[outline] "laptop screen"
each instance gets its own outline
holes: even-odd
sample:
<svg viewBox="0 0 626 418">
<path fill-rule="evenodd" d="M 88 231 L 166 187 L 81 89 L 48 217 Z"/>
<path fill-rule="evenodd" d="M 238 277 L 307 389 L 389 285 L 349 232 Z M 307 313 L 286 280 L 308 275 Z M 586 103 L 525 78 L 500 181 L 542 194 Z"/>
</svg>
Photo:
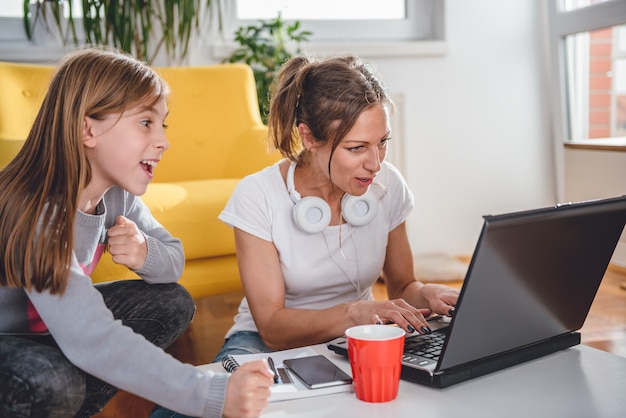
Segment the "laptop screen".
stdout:
<svg viewBox="0 0 626 418">
<path fill-rule="evenodd" d="M 522 347 L 579 329 L 584 322 L 626 222 L 626 197 L 561 205 L 549 208 L 494 216 L 485 216 L 482 230 L 462 288 L 455 316 L 452 321 L 437 371 Z"/>
</svg>

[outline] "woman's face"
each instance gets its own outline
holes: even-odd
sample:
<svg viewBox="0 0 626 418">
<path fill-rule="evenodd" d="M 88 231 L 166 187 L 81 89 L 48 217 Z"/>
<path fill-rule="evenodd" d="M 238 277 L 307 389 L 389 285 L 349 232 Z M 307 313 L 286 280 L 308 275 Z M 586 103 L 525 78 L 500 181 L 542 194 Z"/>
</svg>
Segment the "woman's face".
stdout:
<svg viewBox="0 0 626 418">
<path fill-rule="evenodd" d="M 84 143 L 87 148 L 87 154 L 92 170 L 92 179 L 90 185 L 103 192 L 112 186 L 117 185 L 135 195 L 141 195 L 145 193 L 147 186 L 153 177 L 154 170 L 163 153 L 170 146 L 165 134 L 165 121 L 168 111 L 166 101 L 162 100 L 151 106 L 139 105 L 125 111 L 121 116 L 117 114 L 109 115 L 101 120 L 85 117 Z"/>
<path fill-rule="evenodd" d="M 387 107 L 382 105 L 376 105 L 364 111 L 358 118 L 352 128 L 339 144 L 332 156 L 330 174 L 332 181 L 337 188 L 353 196 L 359 196 L 364 194 L 380 169 L 386 154 L 387 143 L 390 138 L 390 131 L 389 116 Z M 325 164 L 324 169 L 327 173 L 328 162 L 330 158 L 331 144 L 329 143 L 319 152 L 319 163 Z"/>
</svg>

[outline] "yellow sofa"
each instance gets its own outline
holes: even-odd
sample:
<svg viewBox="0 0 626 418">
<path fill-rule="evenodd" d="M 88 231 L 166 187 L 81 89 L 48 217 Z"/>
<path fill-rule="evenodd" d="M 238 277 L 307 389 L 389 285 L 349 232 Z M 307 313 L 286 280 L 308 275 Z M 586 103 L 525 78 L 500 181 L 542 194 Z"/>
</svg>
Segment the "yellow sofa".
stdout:
<svg viewBox="0 0 626 418">
<path fill-rule="evenodd" d="M 269 152 L 265 142 L 267 131 L 259 116 L 253 75 L 250 67 L 240 64 L 222 64 L 202 67 L 164 67 L 156 69 L 168 82 L 172 91 L 169 105 L 168 128 L 169 149 L 155 171 L 155 177 L 142 198 L 159 222 L 183 242 L 186 258 L 186 267 L 180 282 L 197 298 L 241 289 L 236 259 L 233 232 L 217 218 L 238 181 L 244 176 L 260 169 L 278 160 L 279 154 Z M 54 67 L 38 65 L 0 62 L 0 169 L 10 161 L 20 148 L 28 133 L 30 126 L 41 103 Z M 106 253 L 91 278 L 96 282 L 137 277 L 123 266 L 114 264 Z"/>
</svg>

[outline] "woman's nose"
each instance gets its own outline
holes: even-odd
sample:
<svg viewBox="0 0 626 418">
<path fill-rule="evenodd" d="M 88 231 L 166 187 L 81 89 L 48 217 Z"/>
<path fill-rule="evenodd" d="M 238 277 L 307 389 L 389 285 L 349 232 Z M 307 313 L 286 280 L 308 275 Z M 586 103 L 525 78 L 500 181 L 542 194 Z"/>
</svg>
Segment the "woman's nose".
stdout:
<svg viewBox="0 0 626 418">
<path fill-rule="evenodd" d="M 373 147 L 372 152 L 368 153 L 369 155 L 366 162 L 366 168 L 374 172 L 378 172 L 380 170 L 381 164 L 382 159 L 381 158 L 381 151 L 377 148 L 379 147 Z M 384 158 L 384 154 L 382 157 L 383 158 Z"/>
</svg>

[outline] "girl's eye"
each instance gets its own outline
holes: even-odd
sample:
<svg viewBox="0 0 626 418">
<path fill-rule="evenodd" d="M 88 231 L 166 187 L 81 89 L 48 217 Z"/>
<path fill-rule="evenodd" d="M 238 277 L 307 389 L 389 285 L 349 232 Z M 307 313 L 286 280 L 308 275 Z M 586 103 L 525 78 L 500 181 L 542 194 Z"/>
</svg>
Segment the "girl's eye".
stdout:
<svg viewBox="0 0 626 418">
<path fill-rule="evenodd" d="M 169 125 L 165 124 L 162 124 L 163 129 L 165 130 L 169 128 Z"/>
<path fill-rule="evenodd" d="M 151 123 L 151 121 L 149 120 L 143 120 L 140 122 L 143 126 L 148 127 Z"/>
<path fill-rule="evenodd" d="M 357 146 L 355 147 L 351 147 L 347 149 L 352 152 L 357 152 L 364 148 L 363 146 Z"/>
</svg>

